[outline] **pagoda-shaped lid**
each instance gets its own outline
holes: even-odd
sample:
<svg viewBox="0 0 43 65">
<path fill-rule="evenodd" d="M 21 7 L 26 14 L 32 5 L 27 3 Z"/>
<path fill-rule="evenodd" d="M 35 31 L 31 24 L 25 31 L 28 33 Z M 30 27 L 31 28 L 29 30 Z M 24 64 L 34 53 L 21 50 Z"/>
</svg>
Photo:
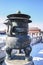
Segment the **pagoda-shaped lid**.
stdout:
<svg viewBox="0 0 43 65">
<path fill-rule="evenodd" d="M 17 17 L 24 18 L 30 18 L 30 16 L 25 14 L 22 14 L 19 10 L 17 13 L 8 15 L 7 18 L 13 17 L 11 18 L 16 17 L 19 18 Z"/>
<path fill-rule="evenodd" d="M 7 18 L 11 20 L 25 20 L 29 23 L 33 21 L 29 20 L 29 18 L 32 18 L 28 15 L 26 14 L 22 14 L 19 10 L 17 13 L 8 15 Z"/>
</svg>

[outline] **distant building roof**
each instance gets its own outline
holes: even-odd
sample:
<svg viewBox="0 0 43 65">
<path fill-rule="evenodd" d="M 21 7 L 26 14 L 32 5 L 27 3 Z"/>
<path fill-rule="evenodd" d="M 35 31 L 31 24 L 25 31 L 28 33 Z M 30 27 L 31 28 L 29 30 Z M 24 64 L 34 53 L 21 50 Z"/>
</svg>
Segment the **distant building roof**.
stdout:
<svg viewBox="0 0 43 65">
<path fill-rule="evenodd" d="M 37 33 L 42 32 L 40 31 L 42 30 L 37 27 L 30 27 L 28 33 Z"/>
<path fill-rule="evenodd" d="M 29 31 L 40 31 L 42 30 L 37 27 L 31 27 L 30 26 Z"/>
</svg>

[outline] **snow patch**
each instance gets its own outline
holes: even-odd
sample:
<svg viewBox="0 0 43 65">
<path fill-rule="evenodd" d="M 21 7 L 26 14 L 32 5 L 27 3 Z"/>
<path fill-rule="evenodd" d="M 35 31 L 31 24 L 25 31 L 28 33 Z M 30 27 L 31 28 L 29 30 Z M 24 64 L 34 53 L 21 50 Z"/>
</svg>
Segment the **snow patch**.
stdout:
<svg viewBox="0 0 43 65">
<path fill-rule="evenodd" d="M 34 60 L 38 61 L 43 60 L 43 58 L 39 57 L 33 57 L 33 62 Z"/>
<path fill-rule="evenodd" d="M 39 54 L 43 54 L 43 50 L 41 50 L 40 49 Z"/>
</svg>

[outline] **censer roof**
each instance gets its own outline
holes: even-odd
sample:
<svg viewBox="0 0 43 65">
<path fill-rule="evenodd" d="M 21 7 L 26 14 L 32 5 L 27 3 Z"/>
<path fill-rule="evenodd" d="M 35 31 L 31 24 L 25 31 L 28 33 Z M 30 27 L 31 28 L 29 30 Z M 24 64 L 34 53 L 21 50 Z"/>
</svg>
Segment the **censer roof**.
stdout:
<svg viewBox="0 0 43 65">
<path fill-rule="evenodd" d="M 22 21 L 23 20 L 27 22 L 28 23 L 32 22 L 32 21 L 28 19 L 32 18 L 29 16 L 31 15 L 23 14 L 19 11 L 17 13 L 8 15 L 7 17 L 8 19 L 6 20 L 21 20 Z"/>
<path fill-rule="evenodd" d="M 8 15 L 7 18 L 13 17 L 11 18 L 15 17 L 16 19 L 16 17 L 21 18 L 31 18 L 30 15 L 24 14 L 22 14 L 19 10 L 17 13 Z"/>
</svg>

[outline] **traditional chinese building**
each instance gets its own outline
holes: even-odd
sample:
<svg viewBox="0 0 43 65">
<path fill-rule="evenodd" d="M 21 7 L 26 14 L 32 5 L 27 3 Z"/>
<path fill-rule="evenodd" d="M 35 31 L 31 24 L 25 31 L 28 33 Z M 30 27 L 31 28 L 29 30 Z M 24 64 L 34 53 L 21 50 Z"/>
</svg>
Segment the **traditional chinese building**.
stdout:
<svg viewBox="0 0 43 65">
<path fill-rule="evenodd" d="M 43 31 L 41 31 L 41 36 L 43 36 Z"/>
<path fill-rule="evenodd" d="M 32 38 L 33 37 L 37 37 L 41 35 L 41 29 L 40 29 L 37 27 L 33 27 L 29 28 L 29 30 L 28 34 L 30 34 Z"/>
<path fill-rule="evenodd" d="M 41 31 L 42 42 L 43 44 L 43 31 Z"/>
</svg>

